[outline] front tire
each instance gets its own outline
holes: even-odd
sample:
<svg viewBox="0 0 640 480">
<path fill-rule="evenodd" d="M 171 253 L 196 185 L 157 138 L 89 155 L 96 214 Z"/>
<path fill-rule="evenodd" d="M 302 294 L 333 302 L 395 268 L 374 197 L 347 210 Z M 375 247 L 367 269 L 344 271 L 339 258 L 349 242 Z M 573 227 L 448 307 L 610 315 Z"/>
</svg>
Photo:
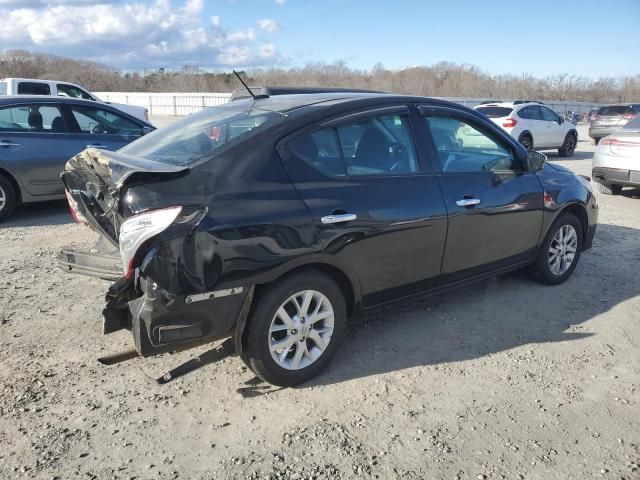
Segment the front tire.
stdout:
<svg viewBox="0 0 640 480">
<path fill-rule="evenodd" d="M 602 184 L 604 183 L 599 183 L 598 186 L 600 192 L 604 194 L 611 195 L 618 195 L 621 191 L 623 186 L 614 184 L 610 185 Z"/>
<path fill-rule="evenodd" d="M 533 269 L 542 283 L 556 285 L 566 281 L 572 274 L 579 260 L 583 238 L 581 222 L 573 215 L 569 213 L 563 213 L 554 223 L 549 230 L 541 247 Z"/>
<path fill-rule="evenodd" d="M 325 273 L 314 270 L 308 270 L 283 277 L 258 295 L 247 323 L 247 336 L 246 355 L 247 365 L 262 379 L 274 385 L 288 387 L 305 382 L 316 376 L 328 365 L 335 353 L 344 334 L 346 319 L 346 306 L 344 297 L 338 285 Z"/>
<path fill-rule="evenodd" d="M 17 202 L 17 198 L 15 190 L 13 186 L 10 181 L 6 179 L 3 175 L 0 175 L 0 220 L 7 218 L 12 213 L 16 206 Z"/>
<path fill-rule="evenodd" d="M 568 133 L 565 138 L 563 145 L 558 149 L 559 156 L 564 157 L 571 157 L 575 150 L 577 142 L 577 138 L 575 134 L 571 133 Z"/>
</svg>

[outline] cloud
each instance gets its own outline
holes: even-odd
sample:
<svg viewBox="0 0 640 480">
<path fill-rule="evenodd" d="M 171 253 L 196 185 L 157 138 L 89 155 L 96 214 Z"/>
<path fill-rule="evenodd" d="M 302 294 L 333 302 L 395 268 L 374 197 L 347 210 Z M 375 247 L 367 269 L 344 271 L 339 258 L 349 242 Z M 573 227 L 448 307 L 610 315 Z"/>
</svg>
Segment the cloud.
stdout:
<svg viewBox="0 0 640 480">
<path fill-rule="evenodd" d="M 279 31 L 281 26 L 278 22 L 272 19 L 268 19 L 259 19 L 256 23 L 260 29 L 270 33 L 275 33 Z"/>
<path fill-rule="evenodd" d="M 203 16 L 204 0 L 185 0 L 177 6 L 169 0 L 139 0 L 95 3 L 83 0 L 0 0 L 0 44 L 3 49 L 20 48 L 94 60 L 123 68 L 164 67 L 172 68 L 187 64 L 210 68 L 234 66 L 263 66 L 279 61 L 279 54 L 273 42 L 261 40 L 258 32 L 275 33 L 280 25 L 258 24 L 259 29 L 250 28 L 228 31 L 223 27 L 219 16 Z"/>
<path fill-rule="evenodd" d="M 285 4 L 286 4 L 287 0 L 274 0 L 276 4 L 281 6 Z"/>
</svg>

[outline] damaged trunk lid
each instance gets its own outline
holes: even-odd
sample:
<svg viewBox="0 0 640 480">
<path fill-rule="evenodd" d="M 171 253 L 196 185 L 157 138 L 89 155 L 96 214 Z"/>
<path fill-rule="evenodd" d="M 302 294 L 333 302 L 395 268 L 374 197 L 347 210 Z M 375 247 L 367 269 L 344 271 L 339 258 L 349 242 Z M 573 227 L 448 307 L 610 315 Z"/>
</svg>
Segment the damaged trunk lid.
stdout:
<svg viewBox="0 0 640 480">
<path fill-rule="evenodd" d="M 61 176 L 72 211 L 79 221 L 83 221 L 108 239 L 117 246 L 120 226 L 123 221 L 122 199 L 127 187 L 170 177 L 176 177 L 184 174 L 190 169 L 185 166 L 166 164 L 116 152 L 89 148 L 71 158 L 67 163 Z"/>
</svg>

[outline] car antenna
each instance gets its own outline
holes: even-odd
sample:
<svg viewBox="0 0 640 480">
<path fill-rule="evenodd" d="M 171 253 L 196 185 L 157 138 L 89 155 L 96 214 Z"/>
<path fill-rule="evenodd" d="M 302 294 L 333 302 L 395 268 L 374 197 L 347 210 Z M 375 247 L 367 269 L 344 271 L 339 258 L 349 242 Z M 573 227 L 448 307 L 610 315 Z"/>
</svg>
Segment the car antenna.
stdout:
<svg viewBox="0 0 640 480">
<path fill-rule="evenodd" d="M 238 79 L 251 96 L 253 100 L 256 100 L 262 98 L 267 98 L 270 96 L 266 95 L 255 95 L 245 82 L 244 82 L 239 74 L 234 70 L 232 70 L 233 73 Z"/>
</svg>

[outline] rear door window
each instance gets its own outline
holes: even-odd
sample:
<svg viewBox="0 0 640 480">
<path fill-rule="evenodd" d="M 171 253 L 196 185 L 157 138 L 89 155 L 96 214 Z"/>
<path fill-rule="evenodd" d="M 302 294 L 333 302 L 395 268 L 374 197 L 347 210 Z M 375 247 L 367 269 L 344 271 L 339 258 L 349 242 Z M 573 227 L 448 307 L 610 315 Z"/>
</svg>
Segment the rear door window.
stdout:
<svg viewBox="0 0 640 480">
<path fill-rule="evenodd" d="M 520 110 L 518 113 L 519 116 L 524 119 L 535 120 L 544 120 L 540 111 L 540 107 L 536 106 L 529 106 Z"/>
<path fill-rule="evenodd" d="M 513 108 L 494 106 L 485 106 L 476 108 L 476 112 L 477 111 L 483 114 L 489 118 L 500 118 L 509 116 L 513 112 Z"/>
<path fill-rule="evenodd" d="M 49 104 L 34 104 L 30 105 L 13 106 L 0 109 L 0 131 L 27 132 L 56 133 L 64 133 L 68 131 L 61 111 L 58 106 Z"/>
<path fill-rule="evenodd" d="M 51 91 L 49 85 L 45 83 L 33 82 L 19 82 L 18 87 L 18 95 L 51 95 Z"/>
<path fill-rule="evenodd" d="M 419 172 L 416 153 L 409 126 L 409 117 L 404 114 L 396 114 L 361 118 L 316 131 L 298 138 L 289 143 L 289 151 L 300 160 L 324 175 L 337 177 L 352 176 L 389 175 L 403 175 Z"/>
</svg>

